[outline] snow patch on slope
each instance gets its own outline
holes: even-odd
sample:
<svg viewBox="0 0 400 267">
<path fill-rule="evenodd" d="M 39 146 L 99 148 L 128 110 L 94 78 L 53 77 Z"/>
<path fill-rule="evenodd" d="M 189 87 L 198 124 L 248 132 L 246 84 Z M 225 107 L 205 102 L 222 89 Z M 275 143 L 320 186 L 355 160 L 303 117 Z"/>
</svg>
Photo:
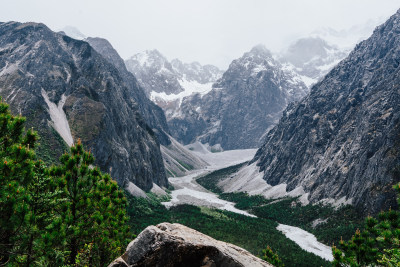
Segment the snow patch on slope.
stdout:
<svg viewBox="0 0 400 267">
<path fill-rule="evenodd" d="M 169 178 L 169 182 L 177 189 L 171 192 L 172 199 L 170 201 L 161 203 L 166 207 L 169 208 L 176 205 L 183 204 L 188 204 L 197 206 L 201 206 L 212 207 L 233 212 L 244 215 L 252 217 L 257 217 L 247 212 L 234 207 L 235 203 L 219 199 L 217 195 L 208 191 L 200 185 L 195 182 L 195 178 L 208 172 L 206 169 L 198 171 L 194 172 L 186 176 L 177 178 Z"/>
<path fill-rule="evenodd" d="M 195 142 L 195 143 L 185 146 L 191 149 L 192 147 L 192 151 L 209 164 L 210 164 L 213 169 L 223 168 L 241 163 L 251 160 L 256 153 L 257 149 L 249 149 L 233 150 L 229 150 L 221 152 L 213 153 L 208 150 L 209 146 L 207 144 L 203 144 L 199 142 Z"/>
<path fill-rule="evenodd" d="M 304 205 L 309 204 L 308 195 L 301 186 L 298 187 L 291 191 L 286 192 L 287 184 L 279 184 L 275 186 L 269 185 L 263 178 L 264 173 L 259 171 L 259 167 L 258 167 L 255 162 L 250 165 L 246 166 L 242 168 L 235 174 L 219 182 L 218 186 L 225 192 L 246 192 L 250 195 L 261 195 L 268 199 L 275 199 L 285 197 L 296 197 L 300 196 L 299 201 Z"/>
<path fill-rule="evenodd" d="M 293 241 L 297 244 L 304 250 L 312 253 L 325 259 L 329 261 L 333 261 L 332 251 L 330 247 L 321 243 L 317 241 L 316 237 L 312 234 L 305 231 L 297 227 L 289 226 L 290 225 L 279 224 L 276 229 L 284 233 L 286 237 Z"/>
<path fill-rule="evenodd" d="M 18 69 L 18 64 L 14 63 L 9 64 L 8 61 L 5 66 L 0 72 L 0 76 L 7 75 L 11 74 L 17 71 Z"/>
<path fill-rule="evenodd" d="M 61 96 L 61 100 L 59 101 L 58 105 L 50 101 L 46 91 L 42 89 L 41 93 L 47 105 L 48 105 L 50 117 L 54 125 L 54 129 L 58 132 L 63 139 L 69 146 L 73 146 L 73 139 L 69 125 L 68 121 L 64 112 L 63 107 L 65 103 L 66 99 L 66 97 L 64 94 Z"/>
<path fill-rule="evenodd" d="M 208 151 L 204 144 L 198 143 L 196 146 L 196 150 L 192 150 L 193 153 L 207 162 L 210 166 L 205 167 L 204 169 L 192 171 L 186 176 L 175 178 L 169 178 L 169 182 L 173 185 L 176 190 L 173 190 L 171 194 L 172 199 L 167 202 L 163 202 L 163 206 L 169 207 L 181 204 L 189 204 L 197 206 L 207 206 L 230 211 L 248 216 L 255 217 L 255 216 L 247 212 L 234 207 L 235 203 L 219 199 L 217 195 L 205 189 L 195 181 L 197 177 L 204 175 L 218 169 L 241 163 L 250 160 L 254 155 L 257 149 L 237 150 L 226 151 L 217 153 L 212 153 Z"/>
<path fill-rule="evenodd" d="M 167 101 L 172 101 L 179 100 L 179 107 L 182 102 L 183 98 L 197 93 L 201 94 L 202 96 L 206 94 L 212 90 L 212 84 L 214 83 L 208 83 L 202 84 L 194 80 L 190 81 L 184 78 L 178 80 L 179 83 L 184 90 L 178 94 L 167 94 L 164 92 L 160 92 L 152 91 L 150 94 L 150 98 L 151 100 L 156 102 L 160 100 Z"/>
</svg>

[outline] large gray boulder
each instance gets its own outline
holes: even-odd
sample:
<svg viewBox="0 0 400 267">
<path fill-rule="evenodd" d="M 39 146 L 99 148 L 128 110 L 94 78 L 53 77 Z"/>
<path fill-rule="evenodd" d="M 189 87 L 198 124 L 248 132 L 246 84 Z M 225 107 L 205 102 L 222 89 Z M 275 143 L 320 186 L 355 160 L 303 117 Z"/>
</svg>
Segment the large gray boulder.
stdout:
<svg viewBox="0 0 400 267">
<path fill-rule="evenodd" d="M 180 224 L 162 223 L 156 226 L 149 226 L 134 240 L 129 244 L 125 253 L 109 265 L 109 267 L 146 266 L 181 266 L 226 267 L 235 267 L 250 266 L 254 267 L 263 266 L 272 266 L 272 265 L 258 258 L 247 251 L 241 248 L 231 244 L 216 240 L 199 232 Z"/>
</svg>

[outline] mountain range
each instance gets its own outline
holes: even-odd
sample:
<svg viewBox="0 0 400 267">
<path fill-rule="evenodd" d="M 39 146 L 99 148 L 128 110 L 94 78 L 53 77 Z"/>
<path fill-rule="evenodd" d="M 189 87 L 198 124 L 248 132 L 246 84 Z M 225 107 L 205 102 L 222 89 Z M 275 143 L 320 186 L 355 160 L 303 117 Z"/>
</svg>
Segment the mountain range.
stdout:
<svg viewBox="0 0 400 267">
<path fill-rule="evenodd" d="M 206 143 L 216 151 L 225 149 L 254 148 L 260 145 L 265 135 L 279 120 L 283 111 L 290 102 L 299 100 L 306 95 L 310 86 L 314 84 L 326 74 L 330 69 L 347 55 L 349 51 L 338 48 L 317 37 L 306 37 L 290 45 L 288 49 L 280 54 L 272 54 L 265 46 L 261 45 L 255 47 L 240 58 L 233 61 L 225 73 L 212 65 L 203 66 L 196 62 L 188 64 L 175 59 L 170 62 L 158 50 L 149 50 L 135 55 L 125 61 L 128 70 L 135 75 L 151 100 L 162 108 L 165 112 L 171 135 L 177 140 L 185 145 L 198 141 Z"/>
</svg>

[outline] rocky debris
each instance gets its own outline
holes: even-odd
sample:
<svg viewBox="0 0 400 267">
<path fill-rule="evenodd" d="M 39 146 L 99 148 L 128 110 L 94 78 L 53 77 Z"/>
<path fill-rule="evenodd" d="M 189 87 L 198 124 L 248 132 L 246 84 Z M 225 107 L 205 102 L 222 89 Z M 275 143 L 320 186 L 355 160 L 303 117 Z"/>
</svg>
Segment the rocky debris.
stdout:
<svg viewBox="0 0 400 267">
<path fill-rule="evenodd" d="M 41 136 L 39 154 L 46 158 L 57 159 L 68 146 L 58 131 L 70 129 L 73 140 L 81 139 L 87 149 L 92 151 L 100 168 L 111 175 L 123 188 L 132 183 L 146 191 L 150 190 L 154 183 L 162 187 L 168 184 L 158 141 L 154 132 L 141 115 L 139 105 L 133 96 L 132 87 L 128 86 L 118 69 L 90 46 L 87 42 L 76 40 L 64 35 L 53 32 L 43 24 L 8 22 L 0 25 L 0 95 L 10 106 L 13 113 L 27 116 L 27 125 L 38 131 Z M 64 118 L 64 112 L 68 126 L 54 128 L 55 122 L 51 119 L 59 117 Z M 53 110 L 53 116 L 49 113 Z"/>
<path fill-rule="evenodd" d="M 213 146 L 218 144 L 225 150 L 233 149 L 252 148 L 258 147 L 262 142 L 264 134 L 277 123 L 288 103 L 301 99 L 309 90 L 296 73 L 285 69 L 264 46 L 260 45 L 255 47 L 240 58 L 232 62 L 227 70 L 220 79 L 213 84 L 211 91 L 204 95 L 198 94 L 185 98 L 181 104 L 179 114 L 169 120 L 171 135 L 181 142 L 187 144 L 197 141 Z"/>
<path fill-rule="evenodd" d="M 174 177 L 181 176 L 185 175 L 188 171 L 190 171 L 203 168 L 209 165 L 208 163 L 201 159 L 201 158 L 171 137 L 171 144 L 167 146 L 162 145 L 161 150 L 163 157 L 164 161 L 164 165 L 166 169 L 168 177 Z"/>
<path fill-rule="evenodd" d="M 289 105 L 278 125 L 269 132 L 265 142 L 257 152 L 252 162 L 256 162 L 260 169 L 264 173 L 263 177 L 269 185 L 287 184 L 287 192 L 301 187 L 308 194 L 308 200 L 313 203 L 321 201 L 331 203 L 339 202 L 352 203 L 366 213 L 370 212 L 375 213 L 396 205 L 395 196 L 392 186 L 400 181 L 400 177 L 394 172 L 399 163 L 400 137 L 400 10 L 385 23 L 377 28 L 371 37 L 357 45 L 347 58 L 340 63 L 312 88 L 310 94 L 298 103 Z"/>
<path fill-rule="evenodd" d="M 163 266 L 168 267 L 176 266 L 227 267 L 245 267 L 272 266 L 272 265 L 256 257 L 247 251 L 241 248 L 231 244 L 216 240 L 199 232 L 180 224 L 161 223 L 156 226 L 149 226 L 142 232 L 129 244 L 125 253 L 109 265 L 109 267 L 129 267 L 150 266 L 159 267 Z"/>
</svg>

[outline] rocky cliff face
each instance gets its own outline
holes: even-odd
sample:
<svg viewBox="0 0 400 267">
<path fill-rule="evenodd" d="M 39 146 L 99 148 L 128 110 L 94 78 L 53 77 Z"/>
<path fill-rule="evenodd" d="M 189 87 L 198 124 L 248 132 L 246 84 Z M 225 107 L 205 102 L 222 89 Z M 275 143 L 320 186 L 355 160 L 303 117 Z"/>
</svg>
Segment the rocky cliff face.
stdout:
<svg viewBox="0 0 400 267">
<path fill-rule="evenodd" d="M 279 123 L 267 136 L 266 141 L 258 151 L 253 159 L 264 173 L 263 177 L 270 185 L 287 184 L 286 192 L 301 187 L 307 194 L 308 200 L 314 203 L 318 201 L 349 201 L 364 211 L 376 212 L 395 204 L 392 184 L 399 182 L 400 178 L 392 173 L 399 162 L 400 132 L 400 10 L 386 22 L 376 29 L 371 37 L 357 45 L 350 55 L 337 66 L 312 88 L 310 94 L 297 104 L 293 104 L 288 107 Z"/>
<path fill-rule="evenodd" d="M 9 22 L 0 25 L 0 93 L 4 100 L 9 103 L 14 113 L 20 113 L 28 118 L 28 125 L 38 130 L 41 136 L 41 154 L 47 157 L 50 153 L 54 157 L 59 156 L 66 144 L 71 145 L 74 140 L 81 138 L 87 149 L 91 149 L 99 166 L 104 171 L 111 172 L 112 177 L 123 187 L 133 183 L 147 191 L 153 186 L 153 182 L 161 186 L 168 186 L 158 142 L 152 129 L 146 123 L 140 113 L 140 109 L 131 92 L 117 68 L 111 64 L 92 48 L 88 43 L 55 33 L 42 24 Z"/>
<path fill-rule="evenodd" d="M 169 122 L 171 133 L 177 140 L 187 144 L 197 140 L 211 145 L 229 149 L 251 148 L 256 147 L 261 143 L 264 133 L 277 123 L 288 103 L 298 100 L 308 92 L 307 86 L 303 83 L 298 75 L 291 71 L 285 70 L 281 64 L 275 60 L 269 51 L 263 46 L 256 46 L 251 51 L 246 53 L 240 58 L 232 62 L 228 69 L 218 81 L 213 84 L 213 89 L 204 95 L 198 94 L 185 98 L 180 107 L 180 112 L 171 118 Z"/>
<path fill-rule="evenodd" d="M 165 116 L 163 110 L 158 106 L 148 99 L 144 92 L 144 90 L 139 84 L 133 74 L 128 71 L 123 60 L 109 42 L 105 39 L 88 37 L 85 40 L 99 53 L 115 66 L 119 72 L 129 90 L 129 92 L 136 102 L 140 112 L 146 122 L 153 130 L 156 134 L 161 144 L 166 146 L 170 144 L 171 142 L 168 135 L 169 131 Z"/>
<path fill-rule="evenodd" d="M 267 267 L 272 265 L 258 258 L 241 248 L 231 244 L 219 241 L 185 226 L 178 224 L 163 223 L 156 226 L 149 226 L 134 240 L 129 244 L 124 255 L 112 262 L 108 267 L 149 266 L 172 266 L 227 267 Z"/>
<path fill-rule="evenodd" d="M 126 60 L 126 66 L 129 71 L 133 73 L 145 90 L 146 93 L 149 97 L 153 91 L 157 93 L 164 93 L 168 95 L 180 93 L 184 90 L 178 82 L 178 78 L 171 64 L 159 51 L 155 50 L 148 50 L 142 53 L 137 54 Z"/>
</svg>

